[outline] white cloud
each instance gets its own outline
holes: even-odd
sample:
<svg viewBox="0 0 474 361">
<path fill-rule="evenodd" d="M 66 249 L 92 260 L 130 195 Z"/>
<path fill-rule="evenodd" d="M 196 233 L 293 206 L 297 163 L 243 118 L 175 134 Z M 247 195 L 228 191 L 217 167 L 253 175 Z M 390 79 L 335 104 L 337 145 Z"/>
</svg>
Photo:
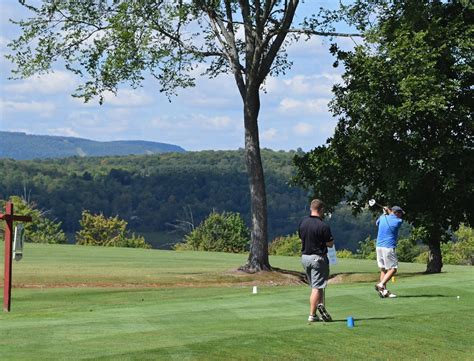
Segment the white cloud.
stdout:
<svg viewBox="0 0 474 361">
<path fill-rule="evenodd" d="M 49 117 L 52 115 L 56 108 L 54 103 L 48 102 L 30 101 L 32 102 L 20 102 L 5 100 L 0 100 L 0 112 L 2 116 L 7 113 L 15 113 L 24 112 L 35 113 L 42 117 Z"/>
<path fill-rule="evenodd" d="M 280 103 L 279 107 L 279 111 L 286 113 L 290 112 L 294 114 L 305 114 L 324 113 L 328 112 L 327 104 L 331 100 L 327 98 L 319 98 L 307 100 L 302 100 L 291 98 L 284 98 Z"/>
<path fill-rule="evenodd" d="M 232 123 L 232 119 L 230 117 L 226 116 L 213 116 L 209 117 L 204 115 L 197 115 L 199 116 L 194 116 L 193 119 L 195 122 L 200 123 L 203 127 L 211 129 L 221 129 L 229 127 Z"/>
<path fill-rule="evenodd" d="M 132 118 L 133 114 L 132 110 L 129 108 L 114 108 L 107 111 L 107 114 L 108 118 L 118 120 L 122 120 L 128 118 Z"/>
<path fill-rule="evenodd" d="M 68 92 L 70 93 L 73 89 L 75 87 L 76 81 L 74 77 L 71 73 L 63 71 L 57 71 L 52 73 L 31 77 L 18 82 L 6 85 L 5 88 L 8 92 L 21 93 L 21 94 L 28 93 L 53 94 Z"/>
<path fill-rule="evenodd" d="M 6 48 L 7 43 L 8 45 L 9 40 L 3 36 L 0 35 L 0 49 Z"/>
<path fill-rule="evenodd" d="M 66 127 L 62 128 L 54 128 L 48 129 L 48 134 L 51 135 L 58 136 L 62 136 L 79 137 L 79 133 L 76 132 L 76 131 L 69 127 Z"/>
<path fill-rule="evenodd" d="M 165 130 L 173 130 L 177 129 L 184 130 L 188 130 L 194 133 L 199 130 L 222 130 L 231 128 L 237 125 L 237 122 L 228 116 L 210 116 L 202 114 L 194 114 L 186 119 L 179 120 L 166 117 L 158 117 L 151 120 L 149 124 L 154 128 Z"/>
<path fill-rule="evenodd" d="M 262 140 L 266 141 L 270 141 L 275 140 L 278 134 L 278 133 L 277 129 L 273 128 L 271 128 L 262 132 L 261 136 Z"/>
<path fill-rule="evenodd" d="M 329 54 L 329 42 L 325 41 L 322 37 L 312 37 L 306 41 L 303 37 L 297 42 L 289 46 L 288 51 L 290 57 L 300 57 L 305 58 L 309 57 L 313 58 L 317 55 L 319 56 Z"/>
<path fill-rule="evenodd" d="M 67 118 L 68 122 L 73 124 L 76 127 L 97 127 L 103 122 L 103 118 L 99 116 L 99 114 L 91 112 L 83 111 L 74 111 L 69 113 Z"/>
<path fill-rule="evenodd" d="M 300 136 L 310 136 L 314 129 L 314 126 L 310 124 L 302 122 L 300 122 L 296 124 L 292 129 L 294 133 Z"/>
<path fill-rule="evenodd" d="M 324 73 L 307 75 L 299 74 L 287 79 L 268 78 L 266 84 L 266 88 L 269 93 L 273 93 L 274 95 L 283 94 L 318 96 L 332 97 L 332 89 L 333 85 L 342 81 L 341 75 L 336 72 L 333 73 L 325 72 Z"/>
<path fill-rule="evenodd" d="M 127 107 L 132 107 L 148 105 L 153 102 L 153 97 L 141 90 L 131 89 L 120 89 L 115 96 L 115 93 L 109 92 L 104 93 L 104 103 L 116 106 Z"/>
<path fill-rule="evenodd" d="M 173 122 L 167 119 L 161 118 L 157 117 L 159 118 L 155 118 L 150 121 L 150 125 L 151 127 L 163 130 L 170 130 L 174 128 L 175 128 L 175 124 L 173 124 Z"/>
</svg>

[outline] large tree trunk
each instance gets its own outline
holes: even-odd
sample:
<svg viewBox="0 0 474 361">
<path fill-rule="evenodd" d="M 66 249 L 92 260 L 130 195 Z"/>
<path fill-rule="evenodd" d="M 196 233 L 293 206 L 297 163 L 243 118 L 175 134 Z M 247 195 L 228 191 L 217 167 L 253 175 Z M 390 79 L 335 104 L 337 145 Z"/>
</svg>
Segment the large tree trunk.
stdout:
<svg viewBox="0 0 474 361">
<path fill-rule="evenodd" d="M 426 273 L 440 273 L 443 267 L 441 250 L 440 247 L 440 231 L 432 231 L 428 240 L 429 251 L 427 267 L 426 269 Z"/>
<path fill-rule="evenodd" d="M 248 92 L 244 100 L 245 145 L 245 157 L 250 189 L 252 226 L 251 235 L 251 240 L 249 256 L 247 263 L 239 269 L 248 272 L 256 272 L 264 270 L 271 270 L 268 253 L 267 214 L 267 207 L 265 183 L 260 151 L 258 124 L 258 116 L 260 105 L 258 89 L 252 93 Z"/>
</svg>

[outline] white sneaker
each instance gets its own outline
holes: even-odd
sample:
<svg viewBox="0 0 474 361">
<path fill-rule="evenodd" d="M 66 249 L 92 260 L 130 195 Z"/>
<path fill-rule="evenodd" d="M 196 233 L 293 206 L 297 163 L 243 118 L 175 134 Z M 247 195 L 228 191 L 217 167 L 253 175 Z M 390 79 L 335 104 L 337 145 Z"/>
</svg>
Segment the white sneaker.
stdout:
<svg viewBox="0 0 474 361">
<path fill-rule="evenodd" d="M 320 321 L 319 317 L 315 315 L 315 316 L 310 315 L 308 318 L 308 322 L 316 322 Z"/>
<path fill-rule="evenodd" d="M 383 297 L 386 298 L 395 298 L 397 297 L 396 294 L 391 293 L 389 290 L 385 289 L 382 292 Z"/>
</svg>

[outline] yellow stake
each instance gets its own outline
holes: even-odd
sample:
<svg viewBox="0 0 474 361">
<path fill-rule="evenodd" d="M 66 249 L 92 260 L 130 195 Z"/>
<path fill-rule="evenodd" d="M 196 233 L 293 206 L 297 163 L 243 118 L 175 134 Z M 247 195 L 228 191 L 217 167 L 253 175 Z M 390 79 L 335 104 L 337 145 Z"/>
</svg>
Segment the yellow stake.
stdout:
<svg viewBox="0 0 474 361">
<path fill-rule="evenodd" d="M 396 282 L 395 277 L 396 276 L 392 276 L 391 281 L 392 279 L 393 284 L 394 283 Z"/>
</svg>

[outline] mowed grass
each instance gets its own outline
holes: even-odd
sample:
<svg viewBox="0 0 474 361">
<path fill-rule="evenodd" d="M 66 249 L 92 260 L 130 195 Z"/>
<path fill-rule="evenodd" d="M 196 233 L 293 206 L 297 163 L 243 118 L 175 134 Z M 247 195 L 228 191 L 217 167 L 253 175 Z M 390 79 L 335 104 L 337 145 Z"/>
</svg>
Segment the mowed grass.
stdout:
<svg viewBox="0 0 474 361">
<path fill-rule="evenodd" d="M 24 260 L 14 263 L 12 313 L 0 313 L 0 360 L 56 360 L 60 359 L 131 360 L 346 360 L 355 359 L 396 360 L 472 360 L 474 352 L 473 340 L 474 306 L 473 286 L 474 272 L 472 267 L 445 266 L 441 275 L 423 275 L 424 265 L 402 263 L 400 273 L 390 287 L 400 297 L 396 299 L 380 299 L 372 288 L 377 275 L 374 261 L 356 260 L 342 260 L 331 272 L 340 274 L 327 290 L 326 303 L 336 322 L 307 324 L 309 287 L 280 274 L 242 275 L 234 270 L 246 261 L 246 255 L 214 253 L 166 251 L 26 244 Z M 302 271 L 298 257 L 271 257 L 271 265 L 287 270 Z M 355 317 L 355 329 L 346 328 L 347 316 Z M 252 285 L 258 285 L 258 294 L 252 294 Z"/>
</svg>

